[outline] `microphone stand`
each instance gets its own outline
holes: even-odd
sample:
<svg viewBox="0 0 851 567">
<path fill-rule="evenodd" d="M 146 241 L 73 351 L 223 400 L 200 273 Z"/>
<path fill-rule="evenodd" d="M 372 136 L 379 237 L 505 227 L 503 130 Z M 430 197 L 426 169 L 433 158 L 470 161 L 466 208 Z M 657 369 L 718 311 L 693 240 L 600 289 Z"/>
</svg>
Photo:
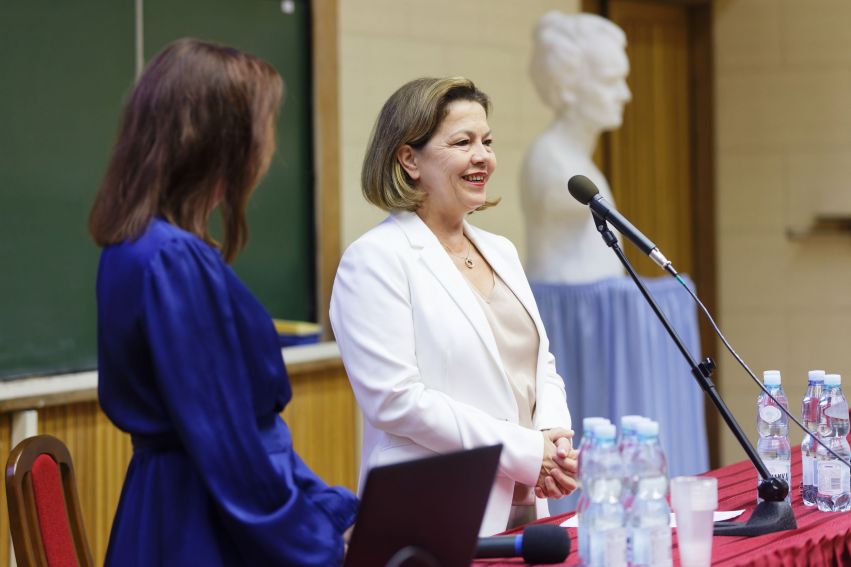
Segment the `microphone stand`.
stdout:
<svg viewBox="0 0 851 567">
<path fill-rule="evenodd" d="M 608 226 L 607 221 L 592 210 L 595 224 L 605 243 L 613 250 L 691 368 L 692 375 L 713 403 L 757 470 L 761 478 L 758 489 L 758 495 L 764 500 L 758 504 L 747 522 L 724 521 L 715 523 L 714 535 L 745 536 L 756 536 L 779 531 L 797 529 L 797 524 L 790 505 L 784 501 L 789 491 L 789 485 L 781 479 L 772 476 L 767 467 L 755 450 L 717 391 L 710 375 L 716 367 L 714 361 L 708 357 L 701 362 L 697 363 L 635 272 Z M 669 263 L 665 269 L 674 276 L 678 274 Z"/>
</svg>

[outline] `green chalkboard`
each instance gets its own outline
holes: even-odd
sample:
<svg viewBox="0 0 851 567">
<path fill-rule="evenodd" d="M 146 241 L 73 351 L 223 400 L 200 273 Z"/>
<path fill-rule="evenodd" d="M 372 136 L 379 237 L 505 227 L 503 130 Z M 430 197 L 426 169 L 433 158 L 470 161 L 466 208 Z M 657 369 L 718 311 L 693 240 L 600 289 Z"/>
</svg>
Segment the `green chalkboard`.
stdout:
<svg viewBox="0 0 851 567">
<path fill-rule="evenodd" d="M 135 73 L 135 6 L 131 0 L 86 0 L 79 2 L 26 1 L 0 3 L 0 267 L 0 378 L 65 372 L 96 367 L 94 283 L 99 252 L 85 232 L 88 210 L 106 164 L 117 129 L 122 102 L 131 88 Z M 290 3 L 294 10 L 285 14 L 279 2 L 264 0 L 145 0 L 143 18 L 145 60 L 173 39 L 188 36 L 225 43 L 254 53 L 272 63 L 284 77 L 287 92 L 278 127 L 278 152 L 267 176 L 249 203 L 249 244 L 233 267 L 275 317 L 308 320 L 315 319 L 314 234 L 310 70 L 310 17 L 306 0 Z"/>
</svg>

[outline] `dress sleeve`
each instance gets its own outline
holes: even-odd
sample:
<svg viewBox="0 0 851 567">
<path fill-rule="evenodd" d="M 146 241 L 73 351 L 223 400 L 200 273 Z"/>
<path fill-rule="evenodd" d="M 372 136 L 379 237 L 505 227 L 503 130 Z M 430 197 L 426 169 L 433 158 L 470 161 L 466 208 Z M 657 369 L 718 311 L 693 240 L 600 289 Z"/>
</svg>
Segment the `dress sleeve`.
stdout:
<svg viewBox="0 0 851 567">
<path fill-rule="evenodd" d="M 549 350 L 546 354 L 546 366 L 545 373 L 540 390 L 536 395 L 536 411 L 535 422 L 537 427 L 542 430 L 560 427 L 568 429 L 572 428 L 571 416 L 567 405 L 564 381 L 556 371 L 555 358 Z"/>
<path fill-rule="evenodd" d="M 290 444 L 291 459 L 269 455 L 261 440 L 252 403 L 252 383 L 243 358 L 253 352 L 242 343 L 234 319 L 234 305 L 228 291 L 226 267 L 213 249 L 199 242 L 174 241 L 161 251 L 150 265 L 145 278 L 143 323 L 150 346 L 156 384 L 178 436 L 220 513 L 224 525 L 249 564 L 339 565 L 343 552 L 342 532 L 353 522 L 356 500 L 349 492 L 330 490 L 301 463 Z"/>
</svg>

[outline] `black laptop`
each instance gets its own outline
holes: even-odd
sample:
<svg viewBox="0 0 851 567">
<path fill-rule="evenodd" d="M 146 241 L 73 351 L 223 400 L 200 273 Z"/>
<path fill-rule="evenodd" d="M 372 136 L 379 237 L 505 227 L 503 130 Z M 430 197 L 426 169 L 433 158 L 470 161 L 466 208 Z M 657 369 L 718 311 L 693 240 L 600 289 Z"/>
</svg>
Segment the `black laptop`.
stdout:
<svg viewBox="0 0 851 567">
<path fill-rule="evenodd" d="M 478 533 L 495 476 L 502 446 L 495 445 L 373 468 L 369 472 L 362 495 L 359 511 L 343 567 L 432 567 L 469 567 L 474 554 Z"/>
</svg>

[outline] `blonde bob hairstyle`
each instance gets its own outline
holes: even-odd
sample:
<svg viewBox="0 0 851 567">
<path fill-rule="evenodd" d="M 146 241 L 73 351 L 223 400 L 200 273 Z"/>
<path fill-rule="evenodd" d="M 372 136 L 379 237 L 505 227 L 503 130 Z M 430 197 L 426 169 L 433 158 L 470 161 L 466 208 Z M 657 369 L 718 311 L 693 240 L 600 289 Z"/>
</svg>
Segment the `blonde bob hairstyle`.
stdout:
<svg viewBox="0 0 851 567">
<path fill-rule="evenodd" d="M 378 116 L 369 140 L 363 163 L 361 176 L 362 192 L 368 202 L 390 212 L 401 210 L 416 211 L 427 195 L 417 188 L 414 182 L 404 170 L 397 158 L 398 149 L 407 144 L 418 150 L 424 147 L 438 129 L 448 112 L 448 107 L 453 101 L 464 100 L 479 103 L 488 115 L 490 110 L 490 99 L 485 93 L 477 89 L 473 82 L 463 77 L 445 78 L 421 78 L 408 82 L 393 93 L 383 106 Z M 501 199 L 486 202 L 476 210 L 481 210 L 497 204 Z"/>
</svg>

